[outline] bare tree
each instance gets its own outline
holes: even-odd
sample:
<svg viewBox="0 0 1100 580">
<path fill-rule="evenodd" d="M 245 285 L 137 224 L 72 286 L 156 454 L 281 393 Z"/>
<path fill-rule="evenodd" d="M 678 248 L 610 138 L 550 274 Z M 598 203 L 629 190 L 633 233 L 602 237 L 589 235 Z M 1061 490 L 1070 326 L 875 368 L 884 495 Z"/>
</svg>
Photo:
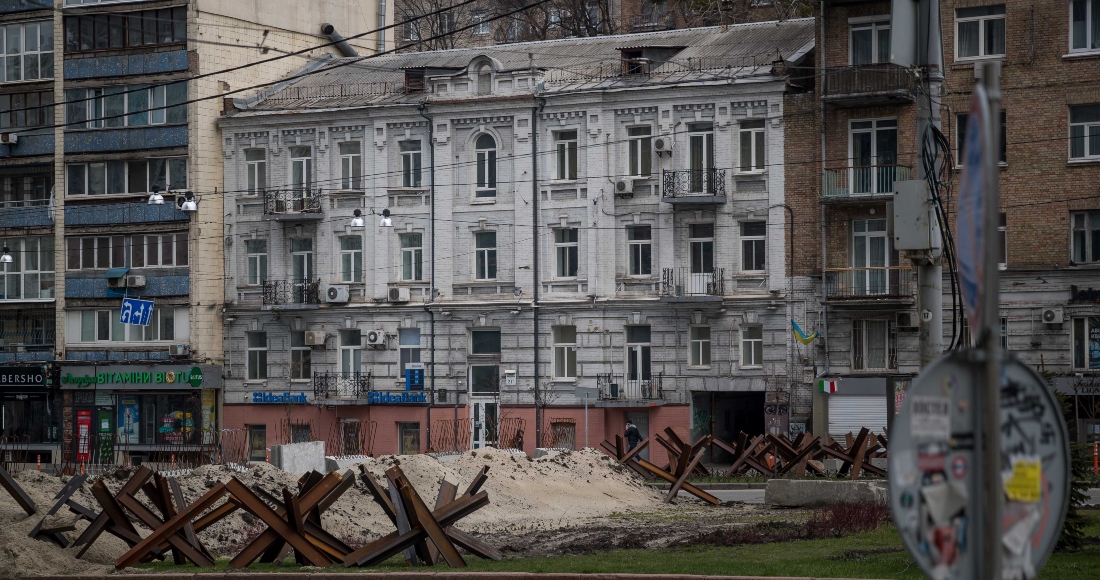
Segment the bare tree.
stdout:
<svg viewBox="0 0 1100 580">
<path fill-rule="evenodd" d="M 493 40 L 499 43 L 520 42 L 572 37 L 588 37 L 615 34 L 620 28 L 612 13 L 610 0 L 555 0 L 513 13 L 527 5 L 527 0 L 498 0 L 493 3 L 494 16 L 510 15 L 500 18 Z"/>
<path fill-rule="evenodd" d="M 410 50 L 423 51 L 444 50 L 468 45 L 473 35 L 472 27 L 476 18 L 484 18 L 486 13 L 470 6 L 456 7 L 460 0 L 400 0 L 396 5 L 396 22 L 411 20 L 396 30 L 396 45 Z"/>
</svg>

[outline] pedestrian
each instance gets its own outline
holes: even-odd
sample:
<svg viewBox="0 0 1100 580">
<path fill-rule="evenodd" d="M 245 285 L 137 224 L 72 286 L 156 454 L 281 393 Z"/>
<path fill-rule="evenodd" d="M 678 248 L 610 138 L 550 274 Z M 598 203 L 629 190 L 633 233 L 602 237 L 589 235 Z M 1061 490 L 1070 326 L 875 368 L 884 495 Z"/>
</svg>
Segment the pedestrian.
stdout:
<svg viewBox="0 0 1100 580">
<path fill-rule="evenodd" d="M 635 424 L 629 421 L 626 424 L 624 436 L 628 444 L 628 451 L 630 451 L 640 443 L 642 439 L 640 433 Z"/>
</svg>

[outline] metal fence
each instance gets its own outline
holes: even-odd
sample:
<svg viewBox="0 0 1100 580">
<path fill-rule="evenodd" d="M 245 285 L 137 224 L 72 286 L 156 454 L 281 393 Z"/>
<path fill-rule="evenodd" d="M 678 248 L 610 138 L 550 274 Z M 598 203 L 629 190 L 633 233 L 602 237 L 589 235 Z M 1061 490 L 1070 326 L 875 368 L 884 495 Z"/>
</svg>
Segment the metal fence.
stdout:
<svg viewBox="0 0 1100 580">
<path fill-rule="evenodd" d="M 292 213 L 320 213 L 323 190 L 317 189 L 298 188 L 285 190 L 264 190 L 264 215 L 270 215 Z"/>
<path fill-rule="evenodd" d="M 696 196 L 726 196 L 725 170 L 712 168 L 699 170 L 666 170 L 662 171 L 663 197 L 668 198 L 678 198 Z"/>
<path fill-rule="evenodd" d="M 826 298 L 908 298 L 913 296 L 915 279 L 914 270 L 908 266 L 891 266 L 887 267 L 839 268 L 825 269 Z"/>
<path fill-rule="evenodd" d="M 681 267 L 679 268 L 663 268 L 662 275 L 661 294 L 669 296 L 687 297 L 694 296 L 722 296 L 724 292 L 724 268 L 712 268 L 708 271 L 696 272 L 695 268 Z"/>
<path fill-rule="evenodd" d="M 336 399 L 358 399 L 365 398 L 372 389 L 373 379 L 371 371 L 365 372 L 318 372 L 313 374 L 314 395 L 317 400 Z"/>
</svg>

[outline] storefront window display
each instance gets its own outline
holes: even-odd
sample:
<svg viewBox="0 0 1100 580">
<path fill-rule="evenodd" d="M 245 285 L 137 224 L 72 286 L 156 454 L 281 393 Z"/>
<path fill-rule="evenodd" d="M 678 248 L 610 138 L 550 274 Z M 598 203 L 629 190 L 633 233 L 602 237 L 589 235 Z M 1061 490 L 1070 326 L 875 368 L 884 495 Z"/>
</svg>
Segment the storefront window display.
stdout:
<svg viewBox="0 0 1100 580">
<path fill-rule="evenodd" d="M 0 439 L 32 444 L 48 444 L 60 442 L 61 412 L 61 400 L 59 392 L 38 400 L 0 400 Z"/>
</svg>

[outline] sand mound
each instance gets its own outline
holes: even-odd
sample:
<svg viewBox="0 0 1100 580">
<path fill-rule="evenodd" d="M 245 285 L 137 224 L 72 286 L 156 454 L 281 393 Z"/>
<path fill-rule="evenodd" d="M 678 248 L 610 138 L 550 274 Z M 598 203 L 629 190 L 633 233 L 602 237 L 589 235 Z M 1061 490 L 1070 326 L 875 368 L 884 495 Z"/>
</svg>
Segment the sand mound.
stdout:
<svg viewBox="0 0 1100 580">
<path fill-rule="evenodd" d="M 385 486 L 384 470 L 398 464 L 427 503 L 433 506 L 439 483 L 446 479 L 464 490 L 483 465 L 490 467 L 484 489 L 488 493 L 491 504 L 460 521 L 459 528 L 481 534 L 527 530 L 547 530 L 579 524 L 590 518 L 659 508 L 661 496 L 638 477 L 599 451 L 591 449 L 532 460 L 526 456 L 493 449 L 485 449 L 442 460 L 427 455 L 405 456 L 384 456 L 366 461 L 364 465 Z M 125 544 L 105 533 L 82 559 L 75 558 L 75 549 L 62 550 L 51 543 L 27 538 L 38 517 L 27 518 L 10 497 L 0 491 L 0 570 L 13 577 L 79 572 L 100 573 L 109 570 L 114 559 L 125 551 Z M 323 516 L 323 526 L 350 545 L 357 546 L 393 531 L 392 525 L 359 480 Z M 223 466 L 204 466 L 178 479 L 189 502 L 196 500 L 218 482 L 236 477 L 252 489 L 262 489 L 279 497 L 284 486 L 295 490 L 298 477 L 262 463 L 242 473 Z M 251 515 L 239 510 L 202 533 L 202 539 L 213 552 L 225 555 L 235 554 L 243 545 L 266 527 Z M 32 471 L 20 473 L 15 477 L 44 513 L 66 480 Z M 132 469 L 120 469 L 103 476 L 109 488 L 116 492 L 132 473 Z M 85 506 L 98 508 L 86 484 L 73 498 Z M 87 526 L 82 521 L 72 539 Z"/>
</svg>

